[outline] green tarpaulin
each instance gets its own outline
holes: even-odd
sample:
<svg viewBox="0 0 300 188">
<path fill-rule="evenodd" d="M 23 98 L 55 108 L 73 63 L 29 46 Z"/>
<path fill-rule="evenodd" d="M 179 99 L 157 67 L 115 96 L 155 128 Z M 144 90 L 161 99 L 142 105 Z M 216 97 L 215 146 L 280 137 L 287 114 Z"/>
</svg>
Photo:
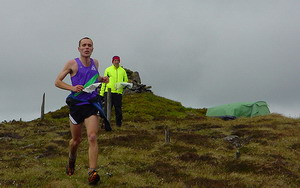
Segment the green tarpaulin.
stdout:
<svg viewBox="0 0 300 188">
<path fill-rule="evenodd" d="M 207 116 L 215 117 L 224 116 L 245 117 L 252 117 L 261 115 L 265 115 L 270 114 L 270 111 L 266 102 L 262 101 L 257 101 L 259 102 L 247 103 L 235 103 L 218 106 L 210 108 L 207 109 L 206 117 Z"/>
</svg>

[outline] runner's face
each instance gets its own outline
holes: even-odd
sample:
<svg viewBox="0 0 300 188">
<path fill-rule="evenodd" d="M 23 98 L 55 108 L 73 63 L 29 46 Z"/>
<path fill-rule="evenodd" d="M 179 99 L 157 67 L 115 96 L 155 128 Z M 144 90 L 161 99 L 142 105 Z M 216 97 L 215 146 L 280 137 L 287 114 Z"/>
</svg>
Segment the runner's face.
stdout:
<svg viewBox="0 0 300 188">
<path fill-rule="evenodd" d="M 78 47 L 79 53 L 80 51 L 81 56 L 86 57 L 90 57 L 93 51 L 93 42 L 89 39 L 85 39 L 81 40 L 80 46 Z"/>
</svg>

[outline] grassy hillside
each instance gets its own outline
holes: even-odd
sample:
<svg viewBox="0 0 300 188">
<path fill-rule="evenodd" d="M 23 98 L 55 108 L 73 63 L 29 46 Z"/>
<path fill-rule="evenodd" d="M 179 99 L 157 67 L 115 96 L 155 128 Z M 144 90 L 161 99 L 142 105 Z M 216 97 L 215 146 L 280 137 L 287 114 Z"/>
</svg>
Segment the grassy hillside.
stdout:
<svg viewBox="0 0 300 188">
<path fill-rule="evenodd" d="M 299 139 L 300 131 L 300 120 L 288 118 L 277 114 L 252 118 L 242 118 L 230 121 L 225 121 L 218 119 L 204 117 L 205 109 L 192 109 L 183 107 L 180 103 L 148 93 L 141 94 L 125 95 L 124 100 L 124 126 L 120 128 L 113 126 L 114 132 L 106 132 L 101 130 L 98 138 L 99 146 L 99 172 L 101 176 L 101 187 L 300 187 L 300 160 L 300 143 Z M 64 173 L 68 153 L 67 148 L 70 137 L 68 119 L 68 110 L 65 106 L 56 111 L 48 113 L 44 121 L 36 120 L 29 122 L 14 121 L 0 124 L 0 187 L 89 187 L 87 183 L 87 142 L 85 132 L 83 132 L 83 140 L 79 149 L 75 175 L 69 177 Z M 171 130 L 170 143 L 165 143 L 165 130 L 166 126 Z"/>
</svg>

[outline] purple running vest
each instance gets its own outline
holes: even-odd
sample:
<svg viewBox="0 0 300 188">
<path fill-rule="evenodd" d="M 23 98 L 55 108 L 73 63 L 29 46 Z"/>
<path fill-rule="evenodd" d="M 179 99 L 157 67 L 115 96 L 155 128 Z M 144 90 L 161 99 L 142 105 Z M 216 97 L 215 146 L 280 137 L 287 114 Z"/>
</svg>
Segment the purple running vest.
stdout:
<svg viewBox="0 0 300 188">
<path fill-rule="evenodd" d="M 91 62 L 90 66 L 86 67 L 83 65 L 79 58 L 74 59 L 76 60 L 78 67 L 78 72 L 72 77 L 71 78 L 72 86 L 80 85 L 84 86 L 89 80 L 97 74 L 99 75 L 97 68 L 94 63 L 94 61 L 91 57 Z M 83 100 L 86 101 L 98 95 L 97 91 L 96 90 L 91 93 L 82 92 L 78 95 L 75 98 L 79 100 Z M 97 83 L 99 82 L 98 79 L 93 83 Z M 72 95 L 76 94 L 76 92 L 71 92 Z"/>
</svg>

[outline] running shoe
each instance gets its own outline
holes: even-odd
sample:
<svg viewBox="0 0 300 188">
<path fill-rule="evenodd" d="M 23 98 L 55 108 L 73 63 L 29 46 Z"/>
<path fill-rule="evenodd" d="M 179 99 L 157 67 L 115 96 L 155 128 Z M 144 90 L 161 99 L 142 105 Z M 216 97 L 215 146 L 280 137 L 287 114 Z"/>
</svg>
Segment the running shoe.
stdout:
<svg viewBox="0 0 300 188">
<path fill-rule="evenodd" d="M 88 181 L 90 185 L 95 185 L 100 181 L 100 177 L 97 172 L 96 170 L 93 170 L 88 173 L 89 175 Z"/>
</svg>

